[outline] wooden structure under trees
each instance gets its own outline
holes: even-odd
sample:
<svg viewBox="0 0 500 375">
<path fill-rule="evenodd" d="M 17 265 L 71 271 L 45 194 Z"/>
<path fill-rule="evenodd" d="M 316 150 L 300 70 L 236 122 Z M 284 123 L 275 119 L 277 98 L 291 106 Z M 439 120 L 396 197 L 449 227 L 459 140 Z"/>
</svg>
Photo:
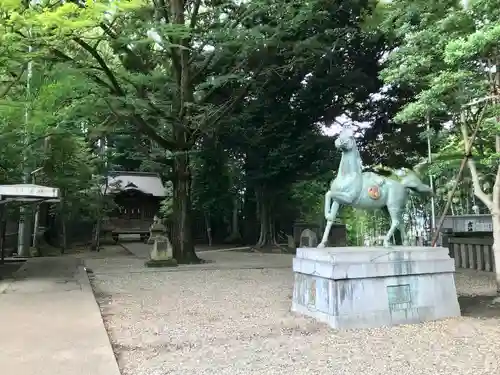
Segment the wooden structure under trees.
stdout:
<svg viewBox="0 0 500 375">
<path fill-rule="evenodd" d="M 38 206 L 42 203 L 53 203 L 60 202 L 60 192 L 59 188 L 50 187 L 33 184 L 12 184 L 10 185 L 0 185 L 0 263 L 4 263 L 6 238 L 6 233 L 8 221 L 7 214 L 7 206 L 15 205 L 19 207 L 23 205 L 31 205 Z M 45 228 L 39 225 L 39 207 L 36 206 L 34 218 L 34 233 L 27 229 L 26 222 L 22 225 L 16 224 L 18 230 L 16 234 L 18 245 L 18 256 L 30 256 L 29 250 L 30 246 L 37 247 L 38 243 L 37 240 L 41 238 Z M 20 220 L 26 220 L 22 216 Z M 23 227 L 22 231 L 19 229 Z"/>
<path fill-rule="evenodd" d="M 133 172 L 118 171 L 110 174 L 108 178 L 107 184 L 104 188 L 104 194 L 113 196 L 115 206 L 107 216 L 103 223 L 101 232 L 106 233 L 111 233 L 113 240 L 118 241 L 120 234 L 139 234 L 142 240 L 146 240 L 149 234 L 149 229 L 159 211 L 161 202 L 166 196 L 166 189 L 159 175 L 155 173 L 141 172 Z"/>
</svg>

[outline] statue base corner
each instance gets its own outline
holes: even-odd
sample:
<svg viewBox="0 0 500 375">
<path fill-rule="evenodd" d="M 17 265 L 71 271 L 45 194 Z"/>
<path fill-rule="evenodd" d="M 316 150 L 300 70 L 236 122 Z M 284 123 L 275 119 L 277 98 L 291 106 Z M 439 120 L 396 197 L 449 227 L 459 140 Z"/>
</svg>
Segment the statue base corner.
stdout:
<svg viewBox="0 0 500 375">
<path fill-rule="evenodd" d="M 440 247 L 395 246 L 386 248 L 382 247 L 347 247 L 307 248 L 299 248 L 293 261 L 294 282 L 293 291 L 292 312 L 312 317 L 337 329 L 370 328 L 417 323 L 461 316 L 454 279 L 455 265 L 446 248 Z"/>
</svg>

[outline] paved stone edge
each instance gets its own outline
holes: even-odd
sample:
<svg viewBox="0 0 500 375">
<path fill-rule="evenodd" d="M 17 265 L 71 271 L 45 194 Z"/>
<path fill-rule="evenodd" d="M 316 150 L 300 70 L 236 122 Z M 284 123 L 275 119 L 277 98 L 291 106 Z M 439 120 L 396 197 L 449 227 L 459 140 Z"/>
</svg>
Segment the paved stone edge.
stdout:
<svg viewBox="0 0 500 375">
<path fill-rule="evenodd" d="M 81 287 L 82 292 L 83 291 L 92 293 L 92 296 L 94 296 L 92 286 L 84 265 L 79 265 L 77 274 L 74 276 L 78 279 L 77 280 Z M 96 301 L 96 307 L 100 310 L 99 306 L 98 305 Z M 94 297 L 94 301 L 95 301 L 95 297 Z"/>
<path fill-rule="evenodd" d="M 90 281 L 84 265 L 79 265 L 77 275 L 75 275 L 76 278 L 81 287 L 82 292 L 89 293 L 91 294 L 91 298 L 94 302 L 94 308 L 96 309 L 100 319 L 102 329 L 107 338 L 109 353 L 115 366 L 115 371 L 113 371 L 113 374 L 105 374 L 108 375 L 121 375 L 121 373 L 116 359 L 110 339 L 107 331 L 103 321 L 101 311 L 97 301 L 96 301 Z"/>
<path fill-rule="evenodd" d="M 13 273 L 14 279 L 10 278 L 6 280 L 4 280 L 0 279 L 0 294 L 4 294 L 9 287 L 15 279 L 17 274 L 19 273 L 26 268 L 27 260 L 25 260 L 23 264 Z"/>
<path fill-rule="evenodd" d="M 4 292 L 8 289 L 12 282 L 12 280 L 0 280 L 0 294 L 4 294 Z"/>
<path fill-rule="evenodd" d="M 249 249 L 253 248 L 250 246 L 239 246 L 241 247 L 221 248 L 217 249 L 201 250 L 195 251 L 198 253 L 207 253 L 222 252 L 226 252 L 235 251 L 235 252 Z M 137 252 L 133 251 L 126 243 L 121 243 L 119 242 L 115 245 L 121 247 L 125 250 L 131 255 L 134 256 L 139 259 L 148 259 L 149 257 L 149 252 L 148 252 L 147 256 L 143 255 L 138 255 Z"/>
<path fill-rule="evenodd" d="M 116 275 L 129 274 L 152 273 L 184 272 L 211 271 L 218 271 L 241 270 L 254 270 L 277 269 L 292 269 L 292 265 L 266 265 L 244 266 L 238 266 L 218 265 L 215 267 L 203 267 L 203 265 L 181 265 L 177 267 L 153 268 L 148 268 L 144 267 L 143 269 L 133 270 L 126 269 L 122 271 L 113 271 L 93 272 L 94 275 Z"/>
</svg>

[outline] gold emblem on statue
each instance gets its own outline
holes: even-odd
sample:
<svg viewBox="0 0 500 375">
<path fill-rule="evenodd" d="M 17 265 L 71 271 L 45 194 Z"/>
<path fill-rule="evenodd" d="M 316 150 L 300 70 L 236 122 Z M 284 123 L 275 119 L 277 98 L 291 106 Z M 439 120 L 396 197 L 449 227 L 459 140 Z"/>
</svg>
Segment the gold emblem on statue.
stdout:
<svg viewBox="0 0 500 375">
<path fill-rule="evenodd" d="M 376 200 L 378 200 L 381 196 L 380 190 L 378 186 L 373 186 L 368 189 L 368 195 L 371 199 Z"/>
</svg>

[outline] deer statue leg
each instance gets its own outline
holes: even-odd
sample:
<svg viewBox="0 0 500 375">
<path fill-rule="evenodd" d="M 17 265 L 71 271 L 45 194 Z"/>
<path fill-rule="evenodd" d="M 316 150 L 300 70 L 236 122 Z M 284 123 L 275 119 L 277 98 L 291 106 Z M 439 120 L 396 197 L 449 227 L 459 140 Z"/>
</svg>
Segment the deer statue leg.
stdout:
<svg viewBox="0 0 500 375">
<path fill-rule="evenodd" d="M 330 190 L 330 199 L 338 202 L 343 205 L 352 205 L 354 201 L 358 198 L 360 193 L 357 189 L 351 189 L 347 191 L 337 191 L 331 192 Z"/>
<path fill-rule="evenodd" d="M 328 214 L 325 214 L 325 219 L 326 217 L 327 222 L 323 235 L 321 242 L 318 244 L 317 248 L 324 248 L 328 239 L 329 234 L 332 226 L 337 214 L 338 210 L 340 206 L 338 202 L 334 200 L 331 204 Z"/>
<path fill-rule="evenodd" d="M 328 215 L 330 214 L 332 199 L 331 200 L 332 194 L 330 190 L 328 190 L 325 195 L 324 206 L 324 216 L 327 221 L 328 219 Z"/>
<path fill-rule="evenodd" d="M 329 232 L 331 227 L 331 224 L 329 224 L 329 220 L 332 204 L 332 200 L 331 198 L 332 194 L 330 190 L 329 190 L 325 193 L 324 210 L 324 216 L 327 221 L 327 224 L 324 233 L 323 238 L 328 237 Z M 326 242 L 322 240 L 320 244 L 316 247 L 320 248 L 324 248 Z"/>
<path fill-rule="evenodd" d="M 403 226 L 402 213 L 402 209 L 399 207 L 388 207 L 389 215 L 390 213 L 391 222 L 391 226 L 385 237 L 384 236 L 383 245 L 385 247 L 389 247 L 390 243 L 390 240 L 394 234 L 395 230 L 399 227 L 401 229 L 404 225 Z M 404 235 L 403 230 L 401 234 L 403 240 Z"/>
<path fill-rule="evenodd" d="M 385 237 L 384 236 L 383 245 L 385 247 L 389 247 L 390 245 L 390 240 L 394 234 L 395 231 L 399 224 L 399 222 L 397 221 L 392 221 L 391 219 L 391 226 Z"/>
<path fill-rule="evenodd" d="M 403 246 L 407 245 L 405 235 L 405 227 L 404 222 L 405 221 L 401 220 L 399 225 L 399 229 L 401 237 L 401 243 Z"/>
</svg>

